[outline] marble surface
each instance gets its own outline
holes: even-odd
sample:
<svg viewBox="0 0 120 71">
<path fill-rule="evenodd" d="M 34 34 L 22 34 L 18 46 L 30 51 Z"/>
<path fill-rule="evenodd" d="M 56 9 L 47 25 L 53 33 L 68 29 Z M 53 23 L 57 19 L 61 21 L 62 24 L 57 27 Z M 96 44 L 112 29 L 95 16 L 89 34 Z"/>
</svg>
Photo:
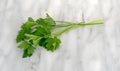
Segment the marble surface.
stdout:
<svg viewBox="0 0 120 71">
<path fill-rule="evenodd" d="M 0 71 L 120 71 L 120 19 L 120 0 L 0 0 Z M 87 21 L 97 19 L 103 17 L 105 20 L 104 25 L 98 25 L 94 26 L 82 27 L 73 30 L 61 36 L 62 43 L 59 49 L 57 50 L 53 53 L 49 52 L 42 48 L 38 47 L 36 51 L 32 57 L 24 59 L 21 57 L 23 52 L 22 50 L 17 48 L 17 45 L 15 41 L 15 38 L 20 27 L 22 23 L 26 21 L 27 17 L 31 16 L 35 19 L 39 17 L 45 17 L 45 13 L 49 13 L 55 20 L 61 20 L 77 22 L 82 21 Z"/>
</svg>

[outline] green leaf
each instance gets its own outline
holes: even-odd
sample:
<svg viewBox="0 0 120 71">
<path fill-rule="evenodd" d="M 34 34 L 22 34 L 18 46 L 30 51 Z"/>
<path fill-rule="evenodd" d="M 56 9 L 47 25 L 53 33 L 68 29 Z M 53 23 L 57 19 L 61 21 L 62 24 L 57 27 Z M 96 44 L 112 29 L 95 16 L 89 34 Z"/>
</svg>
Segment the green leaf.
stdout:
<svg viewBox="0 0 120 71">
<path fill-rule="evenodd" d="M 25 38 L 25 33 L 29 34 L 29 32 L 30 34 L 32 30 L 30 29 L 24 29 L 20 30 L 16 38 L 16 41 L 17 43 L 24 40 L 26 37 Z"/>
<path fill-rule="evenodd" d="M 42 37 L 30 34 L 25 34 L 25 36 L 29 38 L 29 39 L 33 41 L 33 45 L 37 46 L 39 43 L 39 42 Z"/>
<path fill-rule="evenodd" d="M 23 41 L 22 43 L 21 41 L 21 45 L 20 43 L 18 47 L 21 48 L 26 49 L 33 46 L 30 45 L 30 44 L 25 41 Z"/>
<path fill-rule="evenodd" d="M 33 45 L 37 46 L 38 45 L 40 40 L 42 39 L 40 38 L 36 39 L 33 40 Z"/>
<path fill-rule="evenodd" d="M 30 34 L 32 31 L 31 27 L 36 24 L 33 22 L 27 22 L 25 23 L 21 26 L 21 29 L 18 33 L 17 38 L 16 36 L 16 41 L 17 43 L 24 40 L 25 38 L 25 34 L 27 34 L 25 33 Z"/>
<path fill-rule="evenodd" d="M 25 23 L 20 27 L 23 29 L 31 29 L 32 25 L 33 26 L 37 24 L 35 22 L 31 22 L 29 21 Z"/>
<path fill-rule="evenodd" d="M 31 39 L 36 39 L 40 37 L 35 35 L 29 34 L 25 34 L 25 36 Z"/>
<path fill-rule="evenodd" d="M 33 34 L 38 36 L 42 36 L 42 37 L 47 35 L 51 35 L 51 31 L 49 29 L 42 27 L 38 27 L 37 26 L 36 31 L 33 32 Z"/>
<path fill-rule="evenodd" d="M 16 41 L 17 43 L 23 40 L 24 40 L 25 36 L 24 37 L 25 31 L 24 30 L 20 30 L 16 38 Z"/>
<path fill-rule="evenodd" d="M 43 38 L 39 41 L 39 45 L 44 47 L 45 46 L 46 46 L 45 40 L 46 42 L 47 38 Z"/>
<path fill-rule="evenodd" d="M 30 44 L 26 41 L 23 41 L 18 47 L 22 49 L 24 49 L 23 58 L 28 57 L 29 57 L 34 53 L 34 49 L 36 49 Z"/>
<path fill-rule="evenodd" d="M 52 30 L 53 28 L 56 24 L 54 20 L 47 14 L 46 13 L 46 18 L 44 19 L 40 18 L 36 20 L 37 23 L 41 25 L 41 27 L 43 27 L 47 29 L 48 30 Z"/>
<path fill-rule="evenodd" d="M 33 55 L 34 51 L 34 49 L 35 48 L 31 47 L 27 49 L 24 49 L 23 58 L 29 57 Z"/>
<path fill-rule="evenodd" d="M 32 17 L 28 17 L 28 21 L 30 22 L 34 22 L 33 18 Z"/>
<path fill-rule="evenodd" d="M 49 24 L 50 24 L 51 27 L 53 27 L 57 24 L 56 23 L 47 13 L 46 15 L 45 22 Z"/>
<path fill-rule="evenodd" d="M 34 52 L 34 50 L 35 48 L 30 44 L 26 41 L 22 41 L 24 42 L 21 42 L 21 44 L 19 44 L 18 48 L 24 49 L 23 58 L 32 56 Z"/>
<path fill-rule="evenodd" d="M 56 37 L 52 38 L 48 38 L 45 42 L 47 44 L 44 46 L 47 50 L 54 51 L 57 49 L 61 42 L 60 39 L 59 39 Z"/>
</svg>

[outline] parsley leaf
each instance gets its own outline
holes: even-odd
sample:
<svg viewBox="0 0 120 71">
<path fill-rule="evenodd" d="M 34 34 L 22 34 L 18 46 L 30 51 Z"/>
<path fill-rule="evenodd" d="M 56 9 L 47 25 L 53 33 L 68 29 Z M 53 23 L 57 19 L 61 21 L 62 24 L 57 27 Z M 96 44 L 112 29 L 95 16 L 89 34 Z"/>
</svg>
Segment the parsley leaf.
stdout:
<svg viewBox="0 0 120 71">
<path fill-rule="evenodd" d="M 56 37 L 52 38 L 48 38 L 45 42 L 46 45 L 44 45 L 44 49 L 45 48 L 48 50 L 52 51 L 52 52 L 56 50 L 60 44 L 61 43 L 60 39 L 59 39 Z"/>
<path fill-rule="evenodd" d="M 36 46 L 38 45 L 40 40 L 42 37 L 34 35 L 29 34 L 25 34 L 26 38 L 27 37 L 31 40 L 32 40 L 33 45 Z"/>
<path fill-rule="evenodd" d="M 24 58 L 29 56 L 29 57 L 34 53 L 34 49 L 36 49 L 30 44 L 26 41 L 25 41 L 21 42 L 21 44 L 17 47 L 19 48 L 24 49 L 23 59 Z"/>
<path fill-rule="evenodd" d="M 36 24 L 33 20 L 33 19 L 29 17 L 27 22 L 22 25 L 21 28 L 21 29 L 18 34 L 16 38 L 17 43 L 24 40 L 25 38 L 25 34 L 28 33 L 28 34 L 32 32 L 32 31 L 31 27 L 35 25 Z"/>
</svg>

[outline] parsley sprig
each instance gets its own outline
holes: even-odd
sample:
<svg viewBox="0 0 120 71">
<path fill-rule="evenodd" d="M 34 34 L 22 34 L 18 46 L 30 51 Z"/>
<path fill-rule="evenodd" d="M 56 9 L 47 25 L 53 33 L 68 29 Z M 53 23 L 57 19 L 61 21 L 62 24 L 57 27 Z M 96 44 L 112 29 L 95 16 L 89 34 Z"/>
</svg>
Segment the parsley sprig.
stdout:
<svg viewBox="0 0 120 71">
<path fill-rule="evenodd" d="M 38 18 L 37 20 L 33 20 L 30 16 L 27 21 L 27 22 L 24 23 L 21 27 L 21 29 L 20 29 L 16 38 L 16 42 L 18 43 L 18 48 L 20 48 L 24 50 L 23 57 L 23 58 L 30 57 L 32 56 L 37 46 L 41 46 L 47 50 L 50 51 L 54 52 L 60 45 L 61 41 L 59 37 L 59 36 L 68 31 L 72 29 L 84 26 L 94 25 L 99 24 L 103 24 L 103 20 L 101 19 L 96 20 L 84 23 L 84 22 L 75 23 L 71 22 L 61 21 L 55 21 L 47 14 L 46 13 L 46 18 Z M 56 24 L 56 23 L 60 23 L 61 24 Z M 60 29 L 61 28 L 63 29 Z"/>
</svg>

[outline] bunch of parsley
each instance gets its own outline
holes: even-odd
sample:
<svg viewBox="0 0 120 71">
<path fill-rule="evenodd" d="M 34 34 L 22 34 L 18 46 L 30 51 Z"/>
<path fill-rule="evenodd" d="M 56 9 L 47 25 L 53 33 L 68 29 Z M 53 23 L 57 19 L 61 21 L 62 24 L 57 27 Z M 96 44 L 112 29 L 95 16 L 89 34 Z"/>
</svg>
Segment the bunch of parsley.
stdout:
<svg viewBox="0 0 120 71">
<path fill-rule="evenodd" d="M 27 21 L 28 22 L 25 22 L 21 27 L 21 31 L 20 29 L 16 38 L 16 42 L 19 43 L 18 48 L 20 48 L 24 50 L 23 57 L 24 58 L 32 56 L 37 46 L 41 46 L 46 49 L 46 50 L 54 52 L 52 51 L 54 51 L 60 46 L 61 40 L 59 38 L 60 35 L 74 28 L 76 28 L 82 26 L 92 25 L 99 24 L 103 24 L 102 20 L 101 19 L 92 21 L 91 22 L 83 23 L 85 22 L 76 23 L 61 21 L 55 21 L 47 14 L 46 13 L 46 18 L 38 18 L 37 20 L 33 20 L 30 16 Z M 57 30 L 58 28 L 63 28 L 58 30 Z M 56 23 L 60 23 L 61 24 L 56 24 Z"/>
</svg>

